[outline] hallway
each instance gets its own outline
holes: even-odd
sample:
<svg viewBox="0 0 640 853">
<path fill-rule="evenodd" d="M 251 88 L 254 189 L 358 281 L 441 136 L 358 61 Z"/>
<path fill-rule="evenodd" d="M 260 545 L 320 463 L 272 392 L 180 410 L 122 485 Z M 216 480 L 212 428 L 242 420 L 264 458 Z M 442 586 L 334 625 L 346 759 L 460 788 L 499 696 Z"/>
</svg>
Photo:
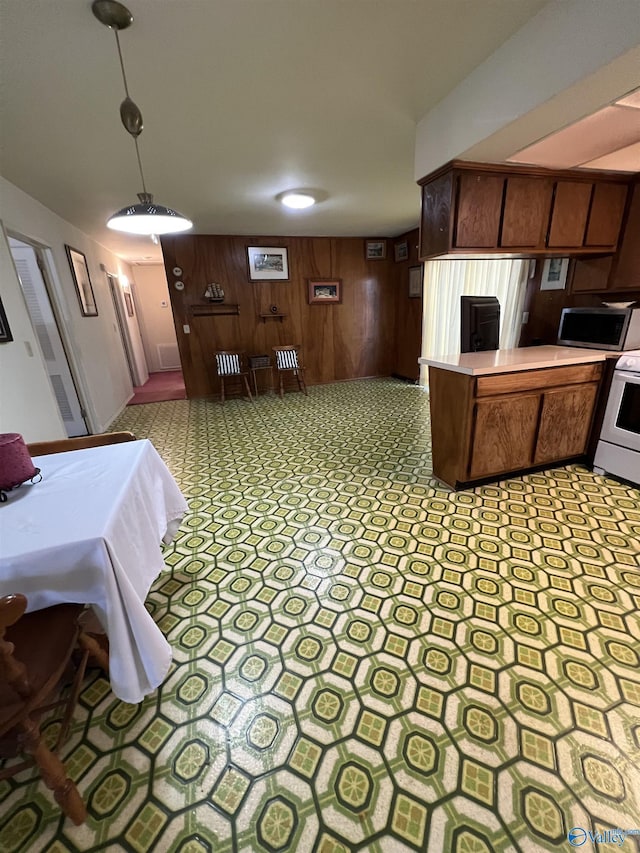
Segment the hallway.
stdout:
<svg viewBox="0 0 640 853">
<path fill-rule="evenodd" d="M 182 370 L 151 373 L 147 382 L 142 386 L 134 387 L 134 397 L 129 401 L 128 406 L 152 403 L 186 399 L 186 394 Z"/>
</svg>

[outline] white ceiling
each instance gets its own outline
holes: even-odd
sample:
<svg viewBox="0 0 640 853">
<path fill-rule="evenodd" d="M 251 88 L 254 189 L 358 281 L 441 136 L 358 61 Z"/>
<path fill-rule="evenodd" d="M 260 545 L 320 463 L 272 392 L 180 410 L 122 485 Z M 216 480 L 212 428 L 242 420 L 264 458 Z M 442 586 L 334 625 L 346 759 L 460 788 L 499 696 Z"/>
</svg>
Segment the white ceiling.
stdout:
<svg viewBox="0 0 640 853">
<path fill-rule="evenodd" d="M 413 177 L 415 126 L 423 115 L 544 5 L 544 0 L 174 0 L 128 0 L 136 21 L 120 37 L 131 94 L 143 113 L 145 128 L 139 140 L 147 186 L 158 202 L 174 207 L 194 220 L 194 232 L 268 235 L 394 236 L 418 224 L 419 192 Z M 1 151 L 0 170 L 4 177 L 116 253 L 132 261 L 160 260 L 160 251 L 147 239 L 118 235 L 105 229 L 105 219 L 118 208 L 136 201 L 140 186 L 133 142 L 120 124 L 118 109 L 124 94 L 114 34 L 93 17 L 90 0 L 0 0 Z M 325 199 L 309 211 L 286 212 L 273 197 L 290 188 L 318 189 Z"/>
</svg>

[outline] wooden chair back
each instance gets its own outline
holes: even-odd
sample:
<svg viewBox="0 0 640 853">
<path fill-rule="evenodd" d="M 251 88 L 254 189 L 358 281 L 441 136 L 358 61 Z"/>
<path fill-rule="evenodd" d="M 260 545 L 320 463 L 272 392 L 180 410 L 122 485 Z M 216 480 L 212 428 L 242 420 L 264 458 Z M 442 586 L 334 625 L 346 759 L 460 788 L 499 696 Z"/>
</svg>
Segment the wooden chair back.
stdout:
<svg viewBox="0 0 640 853">
<path fill-rule="evenodd" d="M 279 376 L 279 391 L 281 399 L 284 397 L 284 375 L 287 371 L 291 371 L 298 384 L 298 389 L 307 396 L 307 391 L 304 373 L 304 369 L 301 358 L 301 349 L 299 345 L 286 345 L 284 346 L 274 346 L 273 349 L 275 356 L 276 366 Z"/>
<path fill-rule="evenodd" d="M 105 445 L 109 445 L 136 440 L 136 436 L 132 432 L 124 431 L 119 431 L 50 441 L 34 442 L 27 445 L 29 452 L 32 457 L 88 448 Z"/>
</svg>

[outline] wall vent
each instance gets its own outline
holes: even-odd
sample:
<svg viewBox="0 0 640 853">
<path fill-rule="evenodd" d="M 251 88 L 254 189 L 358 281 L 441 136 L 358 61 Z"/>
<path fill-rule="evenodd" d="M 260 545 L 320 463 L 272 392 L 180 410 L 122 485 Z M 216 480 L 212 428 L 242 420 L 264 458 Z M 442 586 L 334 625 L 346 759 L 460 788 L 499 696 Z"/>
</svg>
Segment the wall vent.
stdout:
<svg viewBox="0 0 640 853">
<path fill-rule="evenodd" d="M 181 368 L 181 364 L 179 356 L 179 352 L 177 344 L 171 343 L 157 344 L 157 351 L 159 364 L 161 369 L 170 370 L 168 369 L 176 370 Z"/>
</svg>

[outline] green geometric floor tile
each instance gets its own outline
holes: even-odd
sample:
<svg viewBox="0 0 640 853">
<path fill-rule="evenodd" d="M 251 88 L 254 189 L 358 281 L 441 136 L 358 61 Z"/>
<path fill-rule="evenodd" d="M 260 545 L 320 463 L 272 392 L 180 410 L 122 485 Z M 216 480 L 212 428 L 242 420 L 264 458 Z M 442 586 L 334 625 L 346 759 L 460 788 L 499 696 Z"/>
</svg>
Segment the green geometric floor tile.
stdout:
<svg viewBox="0 0 640 853">
<path fill-rule="evenodd" d="M 166 570 L 153 584 L 145 604 L 174 650 L 166 682 L 137 707 L 117 701 L 101 673 L 89 669 L 62 758 L 88 806 L 89 818 L 80 828 L 63 819 L 51 793 L 31 770 L 0 783 L 0 850 L 15 853 L 280 853 L 423 853 L 535 853 L 573 849 L 567 833 L 596 853 L 588 833 L 640 828 L 640 491 L 575 464 L 454 493 L 432 479 L 428 394 L 396 380 L 364 380 L 310 388 L 309 394 L 261 395 L 253 402 L 175 401 L 127 408 L 112 426 L 151 439 L 183 490 L 190 508 L 175 539 L 164 551 Z M 638 836 L 629 836 L 619 849 L 639 853 Z M 47 739 L 58 729 L 44 725 Z"/>
</svg>

